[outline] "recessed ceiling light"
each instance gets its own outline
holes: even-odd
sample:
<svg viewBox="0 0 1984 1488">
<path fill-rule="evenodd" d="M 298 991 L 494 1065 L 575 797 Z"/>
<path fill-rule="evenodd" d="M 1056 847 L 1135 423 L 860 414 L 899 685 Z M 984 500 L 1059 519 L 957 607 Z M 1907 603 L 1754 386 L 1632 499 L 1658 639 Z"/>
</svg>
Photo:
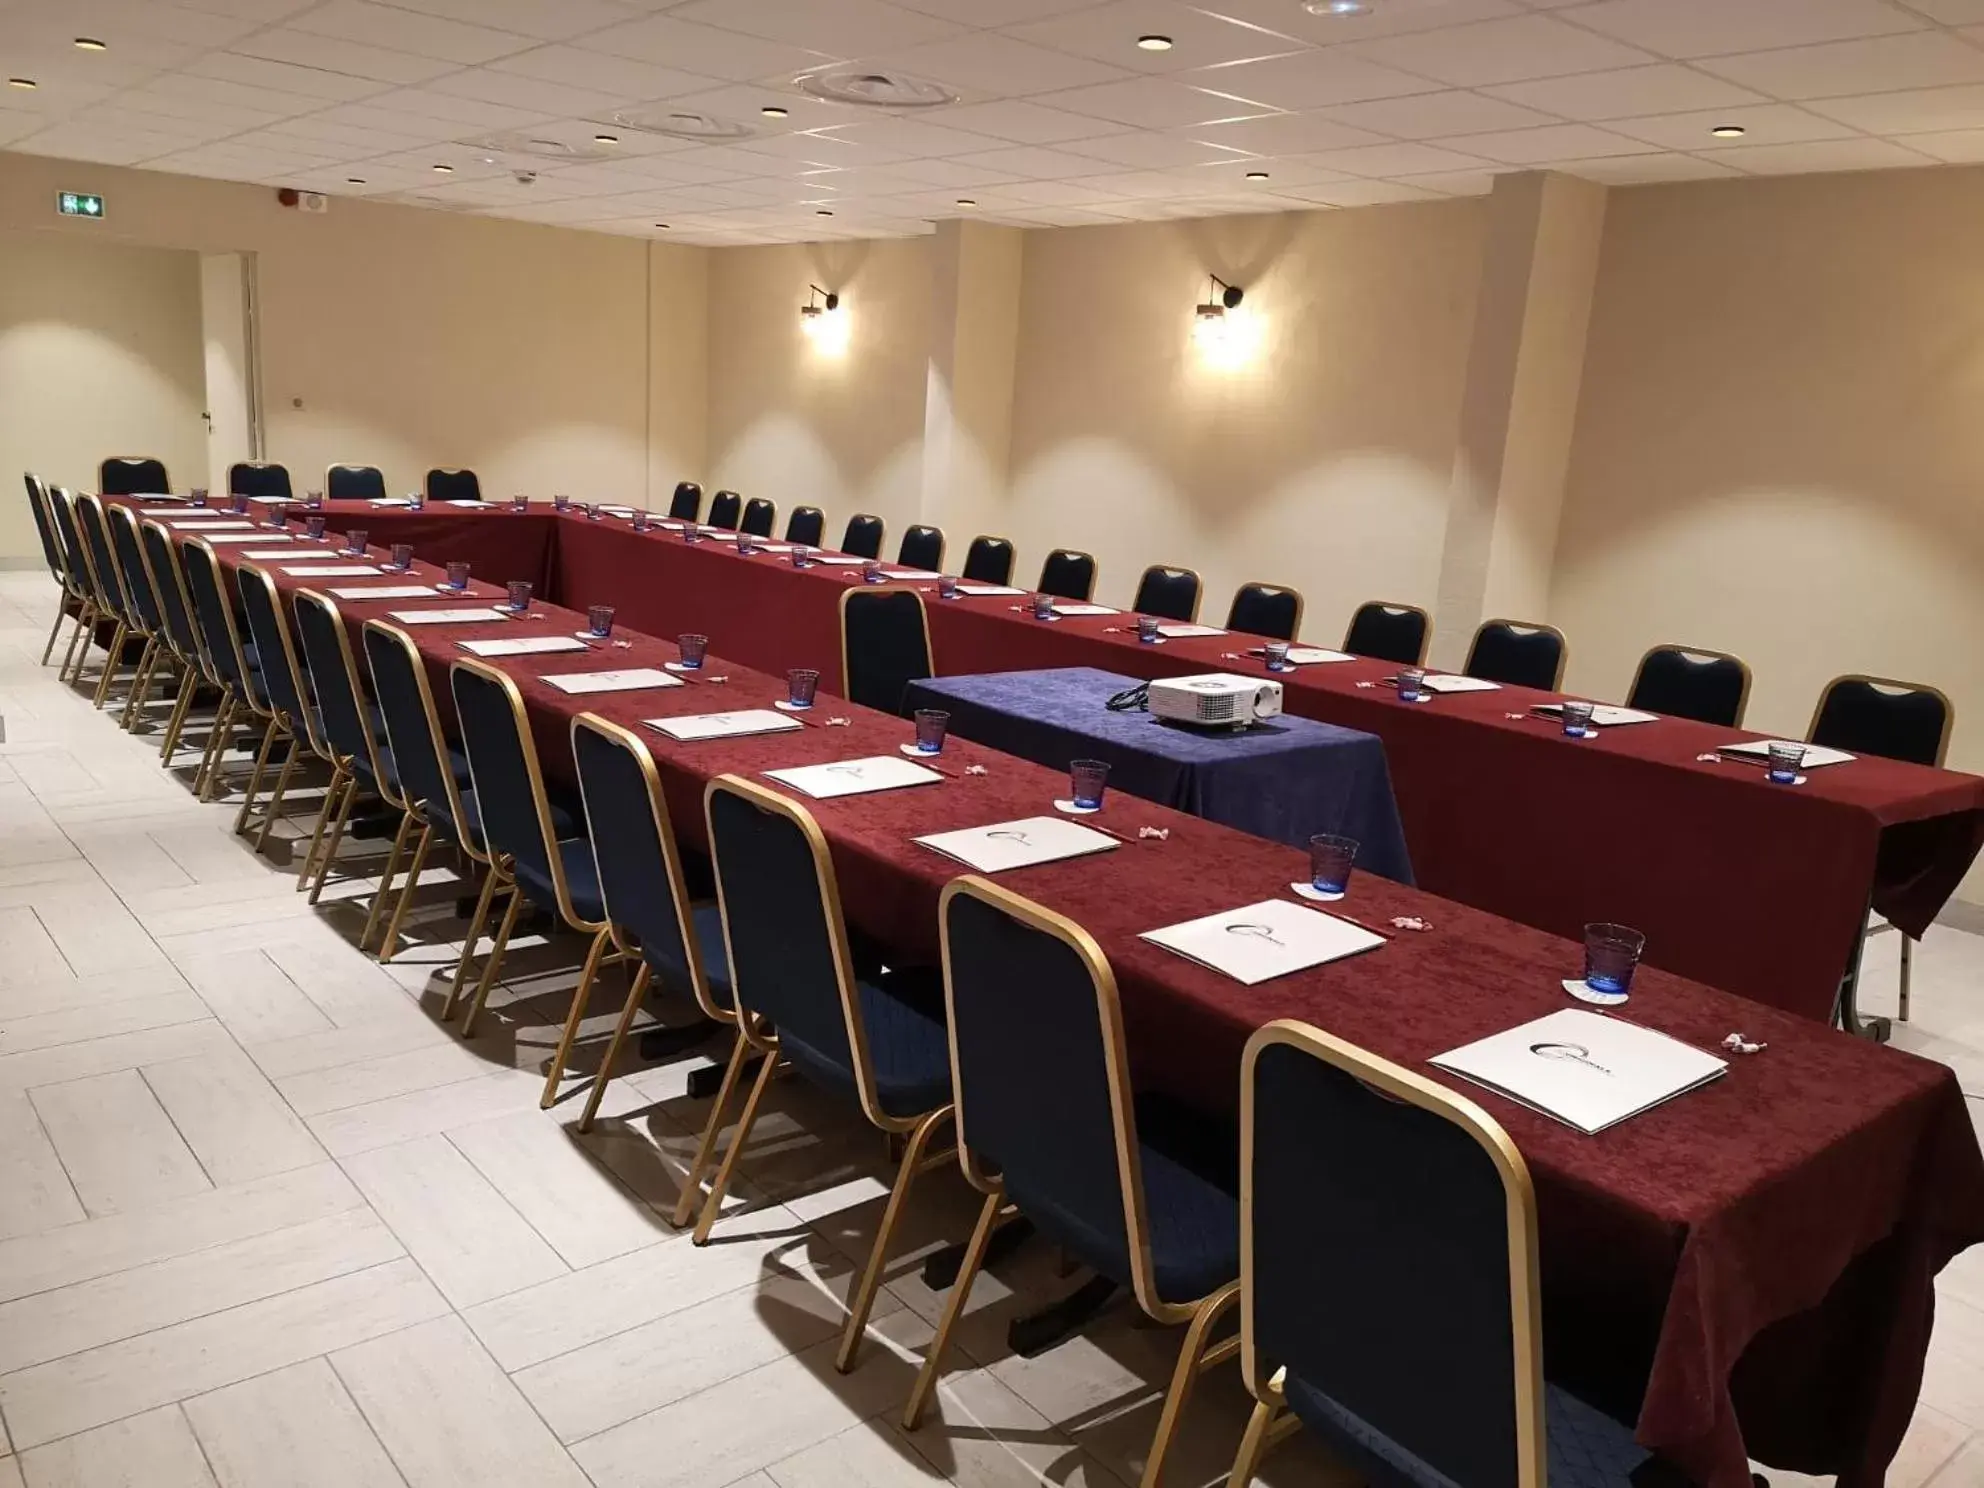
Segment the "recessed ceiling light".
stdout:
<svg viewBox="0 0 1984 1488">
<path fill-rule="evenodd" d="M 446 174 L 453 173 L 455 167 L 445 164 L 436 164 L 431 167 L 432 172 Z"/>
<path fill-rule="evenodd" d="M 1370 7 L 1364 0 L 1305 0 L 1303 8 L 1312 14 L 1325 17 L 1346 17 L 1366 13 Z"/>
<path fill-rule="evenodd" d="M 88 51 L 102 51 L 107 50 L 107 43 L 99 39 L 91 37 L 75 37 L 73 43 L 76 48 Z"/>
<path fill-rule="evenodd" d="M 349 177 L 346 184 L 358 185 L 362 185 L 367 183 L 365 178 L 355 177 Z"/>
<path fill-rule="evenodd" d="M 8 86 L 18 89 L 31 90 L 38 88 L 38 83 L 33 79 L 21 77 L 8 78 Z"/>
<path fill-rule="evenodd" d="M 761 115 L 770 118 L 786 118 L 789 112 L 786 108 L 777 106 L 767 106 L 761 109 Z"/>
<path fill-rule="evenodd" d="M 1171 50 L 1174 44 L 1171 37 L 1157 34 L 1147 34 L 1138 37 L 1136 45 L 1140 48 L 1149 51 L 1161 52 Z"/>
<path fill-rule="evenodd" d="M 1725 124 L 1711 127 L 1710 134 L 1715 137 L 1728 139 L 1743 137 L 1746 133 L 1746 127 L 1732 124 Z"/>
<path fill-rule="evenodd" d="M 956 206 L 963 207 L 969 208 L 978 206 L 976 200 L 968 198 L 961 198 L 956 200 Z"/>
<path fill-rule="evenodd" d="M 815 215 L 823 217 L 831 217 L 835 215 L 833 211 L 828 209 L 817 209 Z"/>
<path fill-rule="evenodd" d="M 619 143 L 619 136 L 608 133 L 598 133 L 593 136 L 594 142 L 603 145 L 610 145 Z"/>
<path fill-rule="evenodd" d="M 652 225 L 657 229 L 665 231 L 670 229 L 670 225 L 666 223 L 658 222 Z"/>
<path fill-rule="evenodd" d="M 1265 171 L 1257 170 L 1245 172 L 1245 179 L 1252 181 L 1264 181 L 1269 179 L 1269 173 Z"/>
</svg>

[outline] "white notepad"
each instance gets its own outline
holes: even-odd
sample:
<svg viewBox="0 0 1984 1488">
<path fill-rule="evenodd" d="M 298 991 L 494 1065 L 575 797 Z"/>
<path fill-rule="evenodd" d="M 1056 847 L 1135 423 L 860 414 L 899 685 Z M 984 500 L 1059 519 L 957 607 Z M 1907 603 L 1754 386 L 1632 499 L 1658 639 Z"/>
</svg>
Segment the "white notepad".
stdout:
<svg viewBox="0 0 1984 1488">
<path fill-rule="evenodd" d="M 1792 741 L 1776 741 L 1766 740 L 1718 746 L 1717 753 L 1756 763 L 1767 763 L 1770 743 L 1791 743 L 1805 751 L 1800 768 L 1815 768 L 1853 761 L 1857 757 L 1844 751 Z"/>
<path fill-rule="evenodd" d="M 202 537 L 214 544 L 257 543 L 276 543 L 293 540 L 266 531 L 258 532 L 239 532 L 217 531 L 211 537 L 207 534 L 213 529 L 195 530 L 192 535 Z"/>
<path fill-rule="evenodd" d="M 545 676 L 540 679 L 551 684 L 572 695 L 582 695 L 686 686 L 680 679 L 658 669 L 638 668 L 585 673 Z"/>
<path fill-rule="evenodd" d="M 335 558 L 343 556 L 335 550 L 325 549 L 308 549 L 282 548 L 267 550 L 254 550 L 246 552 L 243 556 L 249 559 L 296 559 Z"/>
<path fill-rule="evenodd" d="M 390 618 L 403 624 L 484 623 L 502 621 L 509 618 L 494 608 L 459 608 L 390 612 Z"/>
<path fill-rule="evenodd" d="M 778 555 L 789 555 L 793 549 L 793 545 L 780 543 L 760 543 L 759 548 L 763 553 Z"/>
<path fill-rule="evenodd" d="M 186 528 L 202 532 L 252 529 L 254 525 L 251 521 L 217 516 L 205 517 L 197 516 L 160 519 L 171 529 Z"/>
<path fill-rule="evenodd" d="M 1436 694 L 1455 694 L 1491 691 L 1500 689 L 1501 684 L 1488 680 L 1453 674 L 1436 674 L 1427 674 L 1422 683 L 1423 691 Z"/>
<path fill-rule="evenodd" d="M 866 758 L 764 772 L 767 776 L 817 799 L 830 799 L 844 796 L 879 792 L 942 782 L 942 775 L 899 756 L 877 756 Z"/>
<path fill-rule="evenodd" d="M 1158 633 L 1168 639 L 1211 637 L 1223 635 L 1228 632 L 1218 627 L 1194 624 L 1173 624 L 1158 626 Z"/>
<path fill-rule="evenodd" d="M 1372 950 L 1385 944 L 1384 937 L 1324 913 L 1284 900 L 1270 900 L 1145 933 L 1141 937 L 1249 986 Z"/>
<path fill-rule="evenodd" d="M 375 565 L 347 564 L 336 566 L 316 566 L 286 567 L 282 570 L 288 577 L 329 578 L 381 575 L 384 571 Z"/>
<path fill-rule="evenodd" d="M 635 513 L 635 509 L 629 506 L 619 505 L 608 505 L 601 508 L 602 513 L 624 519 L 631 519 Z"/>
<path fill-rule="evenodd" d="M 257 496 L 250 498 L 253 503 L 267 505 L 286 505 L 295 503 L 295 498 L 287 496 Z"/>
<path fill-rule="evenodd" d="M 893 581 L 935 580 L 939 575 L 925 571 L 909 569 L 884 570 L 884 577 Z"/>
<path fill-rule="evenodd" d="M 857 557 L 839 556 L 820 556 L 815 559 L 818 563 L 829 566 L 844 567 L 858 567 L 872 560 Z"/>
<path fill-rule="evenodd" d="M 700 530 L 705 540 L 714 541 L 735 542 L 739 540 L 740 534 L 735 530 L 704 527 Z"/>
<path fill-rule="evenodd" d="M 484 508 L 489 504 L 479 499 L 449 499 L 438 504 L 458 508 Z"/>
<path fill-rule="evenodd" d="M 1432 1063 L 1592 1135 L 1723 1075 L 1727 1062 L 1672 1037 L 1619 1019 L 1569 1008 L 1435 1057 Z"/>
<path fill-rule="evenodd" d="M 1117 839 L 1059 817 L 1043 816 L 918 837 L 913 840 L 959 861 L 980 872 L 994 873 L 1112 850 L 1121 845 Z"/>
<path fill-rule="evenodd" d="M 483 640 L 466 640 L 458 643 L 462 648 L 479 657 L 488 658 L 544 654 L 588 650 L 587 644 L 572 637 L 554 636 Z"/>
<path fill-rule="evenodd" d="M 393 498 L 372 499 L 369 504 L 374 507 L 409 507 L 413 504 L 412 499 L 407 497 Z"/>
<path fill-rule="evenodd" d="M 1304 647 L 1291 647 L 1286 660 L 1295 665 L 1311 665 L 1347 662 L 1358 658 L 1345 653 L 1324 648 Z"/>
<path fill-rule="evenodd" d="M 1121 612 L 1109 607 L 1095 604 L 1079 603 L 1058 603 L 1053 606 L 1054 613 L 1063 616 L 1071 616 L 1115 615 Z"/>
<path fill-rule="evenodd" d="M 1594 705 L 1591 722 L 1599 727 L 1614 727 L 1658 721 L 1658 714 L 1612 705 Z M 1552 717 L 1561 717 L 1562 704 L 1542 704 L 1534 707 L 1531 711 L 1537 714 Z"/>
<path fill-rule="evenodd" d="M 361 600 L 414 599 L 433 597 L 432 591 L 423 586 L 375 586 L 371 587 L 333 587 L 329 591 L 335 598 Z"/>
<path fill-rule="evenodd" d="M 959 583 L 958 592 L 962 594 L 975 597 L 1014 596 L 1022 595 L 1028 591 L 1015 587 L 999 585 Z"/>
<path fill-rule="evenodd" d="M 686 742 L 799 730 L 806 727 L 797 720 L 768 708 L 733 712 L 643 720 L 647 725 L 679 741 Z"/>
</svg>

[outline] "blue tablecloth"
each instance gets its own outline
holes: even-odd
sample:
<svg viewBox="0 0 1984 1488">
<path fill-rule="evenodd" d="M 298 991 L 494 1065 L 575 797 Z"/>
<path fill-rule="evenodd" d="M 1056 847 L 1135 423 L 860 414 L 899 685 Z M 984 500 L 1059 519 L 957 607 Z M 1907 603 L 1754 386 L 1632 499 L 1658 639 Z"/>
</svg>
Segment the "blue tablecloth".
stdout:
<svg viewBox="0 0 1984 1488">
<path fill-rule="evenodd" d="M 908 706 L 946 709 L 957 734 L 1050 767 L 1063 768 L 1074 758 L 1098 758 L 1111 764 L 1110 787 L 1267 838 L 1303 847 L 1319 831 L 1349 836 L 1359 841 L 1358 868 L 1409 884 L 1413 876 L 1381 741 L 1376 736 L 1287 715 L 1241 732 L 1200 730 L 1158 721 L 1145 712 L 1110 712 L 1107 699 L 1140 683 L 1137 679 L 1087 667 L 930 678 L 911 685 Z"/>
</svg>

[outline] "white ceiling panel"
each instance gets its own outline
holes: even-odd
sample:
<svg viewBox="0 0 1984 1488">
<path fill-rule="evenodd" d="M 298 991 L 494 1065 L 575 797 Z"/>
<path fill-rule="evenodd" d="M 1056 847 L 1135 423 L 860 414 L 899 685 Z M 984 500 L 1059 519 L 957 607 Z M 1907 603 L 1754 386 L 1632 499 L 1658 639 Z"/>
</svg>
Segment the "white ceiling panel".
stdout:
<svg viewBox="0 0 1984 1488">
<path fill-rule="evenodd" d="M 1984 81 L 1984 51 L 1947 32 L 1919 32 L 1885 37 L 1705 59 L 1700 66 L 1740 84 L 1781 99 L 1800 100 Z"/>
<path fill-rule="evenodd" d="M 388 90 L 380 83 L 327 70 L 315 65 L 298 66 L 232 52 L 215 52 L 201 58 L 187 68 L 186 74 L 316 99 L 343 102 L 375 95 Z"/>
<path fill-rule="evenodd" d="M 1658 57 L 1548 16 L 1526 15 L 1347 45 L 1360 56 L 1450 84 L 1471 87 L 1630 66 L 1657 61 Z"/>
<path fill-rule="evenodd" d="M 1861 38 L 1923 29 L 1923 19 L 1883 0 L 1602 0 L 1577 8 L 1573 18 L 1581 25 L 1669 57 L 1688 58 Z"/>
<path fill-rule="evenodd" d="M 1554 162 L 1550 168 L 1609 185 L 1630 185 L 1736 176 L 1743 173 L 1712 158 L 1665 152 L 1656 154 L 1617 156 L 1597 159 Z"/>
<path fill-rule="evenodd" d="M 1436 173 L 1408 178 L 1410 183 L 1424 190 L 1448 196 L 1475 196 L 1487 194 L 1493 189 L 1496 170 Z"/>
<path fill-rule="evenodd" d="M 1984 163 L 1984 128 L 1968 129 L 1909 136 L 1907 146 L 1946 163 Z"/>
<path fill-rule="evenodd" d="M 288 28 L 276 28 L 259 33 L 236 44 L 234 53 L 243 56 L 342 74 L 383 85 L 423 83 L 456 71 L 456 63 Z"/>
<path fill-rule="evenodd" d="M 1439 172 L 1483 169 L 1485 163 L 1482 157 L 1451 148 L 1413 142 L 1369 146 L 1316 153 L 1303 158 L 1314 166 L 1361 178 L 1400 178 Z"/>
<path fill-rule="evenodd" d="M 1111 165 L 1149 169 L 1171 169 L 1197 166 L 1241 156 L 1236 147 L 1217 145 L 1179 134 L 1131 131 L 1089 140 L 1069 142 L 1062 147 L 1067 153 L 1088 156 Z"/>
<path fill-rule="evenodd" d="M 1487 91 L 1498 98 L 1570 119 L 1592 121 L 1641 115 L 1738 106 L 1768 101 L 1759 94 L 1688 66 L 1669 63 L 1492 86 Z"/>
<path fill-rule="evenodd" d="M 978 95 L 972 102 L 1001 97 L 1021 97 L 1098 84 L 1134 75 L 1125 68 L 1034 45 L 1005 34 L 986 33 L 889 52 L 871 60 Z"/>
<path fill-rule="evenodd" d="M 359 0 L 328 0 L 292 19 L 291 27 L 312 33 L 461 64 L 479 63 L 526 49 L 531 43 L 527 37 Z"/>
<path fill-rule="evenodd" d="M 1984 83 L 1953 87 L 1916 90 L 1813 101 L 1810 112 L 1875 135 L 1902 135 L 1984 128 Z"/>
<path fill-rule="evenodd" d="M 1769 104 L 1739 108 L 1609 120 L 1608 129 L 1676 151 L 1725 148 L 1739 142 L 1714 136 L 1710 131 L 1719 127 L 1736 127 L 1745 130 L 1740 142 L 1750 144 L 1778 144 L 1849 137 L 1856 133 L 1851 127 L 1820 116 L 1818 112 L 1784 104 Z"/>
<path fill-rule="evenodd" d="M 1355 180 L 1343 182 L 1291 187 L 1286 194 L 1301 200 L 1343 208 L 1440 199 L 1444 194 L 1407 181 Z"/>
<path fill-rule="evenodd" d="M 1403 72 L 1336 48 L 1306 51 L 1180 74 L 1176 81 L 1268 107 L 1294 110 L 1440 91 L 1440 85 L 1421 76 Z"/>
<path fill-rule="evenodd" d="M 1054 94 L 1047 101 L 1056 107 L 1143 129 L 1188 128 L 1223 120 L 1255 116 L 1267 111 L 1262 106 L 1193 88 L 1162 78 L 1139 78 Z"/>
<path fill-rule="evenodd" d="M 670 9 L 672 18 L 718 27 L 765 40 L 784 43 L 828 55 L 849 55 L 917 45 L 962 34 L 966 28 L 949 21 L 875 0 L 835 0 L 829 5 L 817 0 L 693 0 Z"/>
<path fill-rule="evenodd" d="M 1443 143 L 1459 151 L 1506 164 L 1536 166 L 1562 159 L 1584 159 L 1653 152 L 1654 147 L 1640 140 L 1584 124 L 1567 124 L 1517 131 L 1471 135 Z"/>
<path fill-rule="evenodd" d="M 1368 6 L 1362 13 L 1345 15 L 1318 14 L 1310 12 L 1297 0 L 1199 0 L 1202 8 L 1308 42 L 1323 45 L 1404 34 L 1523 14 L 1523 8 L 1513 0 L 1392 0 Z"/>
<path fill-rule="evenodd" d="M 1291 37 L 1168 0 L 1110 0 L 1103 4 L 1010 29 L 1009 34 L 1041 46 L 1138 72 L 1164 73 L 1285 53 L 1305 45 Z M 1138 45 L 1139 37 L 1166 36 L 1174 44 L 1167 50 L 1145 50 Z M 1288 7 L 1299 14 L 1298 4 Z"/>
<path fill-rule="evenodd" d="M 747 81 L 807 69 L 834 60 L 834 56 L 783 43 L 758 38 L 661 15 L 646 17 L 586 35 L 578 44 L 589 50 L 728 81 Z"/>
<path fill-rule="evenodd" d="M 514 74 L 596 91 L 605 99 L 617 101 L 659 101 L 709 89 L 716 83 L 713 77 L 565 45 L 539 47 L 489 63 L 489 71 Z"/>
<path fill-rule="evenodd" d="M 1258 154 L 1287 155 L 1384 143 L 1383 136 L 1345 124 L 1320 112 L 1276 114 L 1202 127 L 1192 131 L 1197 138 Z"/>
<path fill-rule="evenodd" d="M 1793 144 L 1740 147 L 1716 152 L 1713 159 L 1752 174 L 1779 174 L 1917 167 L 1936 163 L 1929 156 L 1890 141 L 1866 138 Z"/>
<path fill-rule="evenodd" d="M 1557 122 L 1555 116 L 1529 109 L 1478 92 L 1451 90 L 1327 107 L 1318 111 L 1332 119 L 1365 130 L 1400 139 L 1421 139 L 1469 133 L 1512 129 Z"/>
<path fill-rule="evenodd" d="M 563 40 L 638 17 L 657 7 L 644 3 L 618 3 L 614 0 L 391 0 L 397 8 L 544 40 Z"/>
<path fill-rule="evenodd" d="M 1014 25 L 1077 11 L 1098 4 L 1102 0 L 893 0 L 900 7 L 956 22 L 962 25 L 988 28 Z"/>
</svg>

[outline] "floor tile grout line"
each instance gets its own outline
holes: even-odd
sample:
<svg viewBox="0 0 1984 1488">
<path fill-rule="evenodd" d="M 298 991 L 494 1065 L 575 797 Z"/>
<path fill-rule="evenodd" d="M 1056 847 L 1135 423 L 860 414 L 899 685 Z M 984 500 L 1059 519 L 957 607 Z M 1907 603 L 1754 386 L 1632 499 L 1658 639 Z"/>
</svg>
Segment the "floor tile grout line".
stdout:
<svg viewBox="0 0 1984 1488">
<path fill-rule="evenodd" d="M 59 942 L 41 917 L 39 909 L 30 903 L 27 908 L 44 935 L 61 959 L 71 978 L 80 980 L 71 961 Z M 67 832 L 58 826 L 57 830 L 67 839 Z M 92 874 L 96 873 L 95 867 L 92 863 L 90 867 Z M 102 882 L 101 875 L 97 874 L 98 881 Z"/>
</svg>

